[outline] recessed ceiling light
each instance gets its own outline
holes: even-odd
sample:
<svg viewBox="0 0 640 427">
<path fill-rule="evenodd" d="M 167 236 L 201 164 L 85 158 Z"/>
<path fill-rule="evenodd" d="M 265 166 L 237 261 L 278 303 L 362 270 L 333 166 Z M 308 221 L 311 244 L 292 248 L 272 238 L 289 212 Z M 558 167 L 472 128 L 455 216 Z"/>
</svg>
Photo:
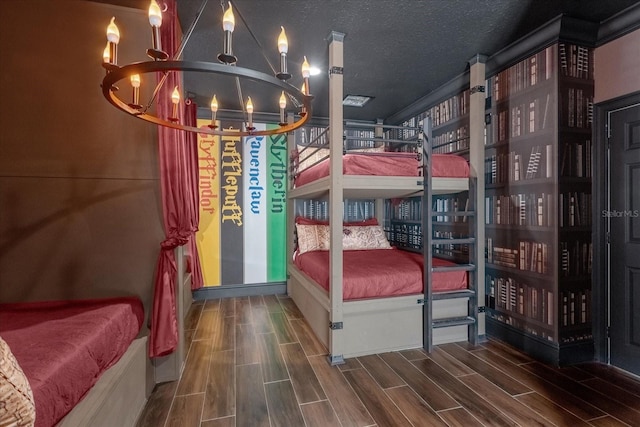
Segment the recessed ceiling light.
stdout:
<svg viewBox="0 0 640 427">
<path fill-rule="evenodd" d="M 363 107 L 367 102 L 373 98 L 374 97 L 363 95 L 347 95 L 343 100 L 342 104 L 344 106 L 359 107 Z"/>
</svg>

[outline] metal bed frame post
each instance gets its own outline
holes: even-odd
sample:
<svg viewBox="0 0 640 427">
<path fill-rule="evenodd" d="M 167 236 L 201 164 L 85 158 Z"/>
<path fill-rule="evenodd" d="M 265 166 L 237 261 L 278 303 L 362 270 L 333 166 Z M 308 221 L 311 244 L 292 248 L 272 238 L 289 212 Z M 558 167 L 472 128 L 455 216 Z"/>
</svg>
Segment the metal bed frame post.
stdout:
<svg viewBox="0 0 640 427">
<path fill-rule="evenodd" d="M 423 325 L 423 346 L 430 354 L 433 346 L 433 320 L 432 263 L 433 249 L 432 242 L 433 226 L 432 222 L 433 218 L 432 191 L 432 169 L 431 164 L 432 158 L 431 135 L 432 127 L 430 117 L 423 119 L 421 136 L 419 136 L 422 140 L 422 156 L 423 184 L 422 207 L 423 205 L 422 224 L 422 244 L 424 261 L 424 272 L 423 276 L 424 286 Z"/>
</svg>

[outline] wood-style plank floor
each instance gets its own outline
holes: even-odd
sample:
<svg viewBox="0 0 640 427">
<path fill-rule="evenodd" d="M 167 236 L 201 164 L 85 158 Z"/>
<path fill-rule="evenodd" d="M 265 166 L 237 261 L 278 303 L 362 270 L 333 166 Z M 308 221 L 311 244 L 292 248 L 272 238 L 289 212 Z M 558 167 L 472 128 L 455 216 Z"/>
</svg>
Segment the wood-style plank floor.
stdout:
<svg viewBox="0 0 640 427">
<path fill-rule="evenodd" d="M 285 296 L 259 296 L 195 302 L 187 317 L 187 340 L 189 348 L 185 369 L 180 381 L 157 385 L 138 423 L 139 427 L 237 427 L 419 426 L 640 426 L 640 379 L 608 366 L 594 363 L 559 369 L 547 366 L 502 343 L 491 340 L 476 347 L 463 343 L 440 345 L 430 355 L 419 349 L 348 359 L 346 364 L 331 368 L 327 361 L 327 351 L 317 340 L 292 300 Z"/>
</svg>

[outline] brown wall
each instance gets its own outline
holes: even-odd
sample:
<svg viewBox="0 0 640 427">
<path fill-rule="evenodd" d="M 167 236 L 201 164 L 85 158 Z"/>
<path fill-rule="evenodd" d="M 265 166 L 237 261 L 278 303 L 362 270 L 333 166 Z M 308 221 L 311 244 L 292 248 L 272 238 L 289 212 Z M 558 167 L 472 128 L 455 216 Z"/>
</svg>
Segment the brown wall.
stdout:
<svg viewBox="0 0 640 427">
<path fill-rule="evenodd" d="M 594 102 L 597 103 L 635 92 L 640 91 L 640 29 L 598 47 L 595 51 L 595 91 Z"/>
<path fill-rule="evenodd" d="M 119 61 L 143 60 L 151 37 L 145 11 L 72 0 L 0 1 L 0 51 L 2 55 L 0 70 L 0 129 L 0 302 L 95 297 L 122 294 L 139 294 L 148 310 L 152 295 L 153 275 L 160 242 L 163 237 L 157 161 L 157 133 L 153 125 L 135 119 L 111 107 L 101 95 L 100 83 L 105 73 L 101 66 L 101 57 L 106 41 L 105 30 L 110 18 L 115 15 L 122 36 L 119 51 Z"/>
</svg>

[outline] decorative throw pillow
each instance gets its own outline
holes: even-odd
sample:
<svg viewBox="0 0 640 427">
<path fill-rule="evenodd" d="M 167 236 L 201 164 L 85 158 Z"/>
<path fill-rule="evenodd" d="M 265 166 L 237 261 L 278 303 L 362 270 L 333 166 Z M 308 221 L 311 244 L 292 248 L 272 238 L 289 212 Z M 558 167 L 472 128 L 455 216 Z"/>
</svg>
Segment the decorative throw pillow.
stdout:
<svg viewBox="0 0 640 427">
<path fill-rule="evenodd" d="M 330 242 L 329 229 L 329 225 L 312 225 L 296 224 L 298 249 L 299 255 L 310 251 L 325 250 L 329 250 Z"/>
<path fill-rule="evenodd" d="M 324 220 L 310 219 L 299 216 L 295 218 L 295 224 L 312 225 L 329 225 L 329 220 Z M 365 219 L 360 221 L 346 222 L 343 223 L 344 226 L 362 226 L 379 225 L 377 220 L 374 216 L 374 218 Z"/>
<path fill-rule="evenodd" d="M 35 406 L 32 391 L 28 381 L 6 342 L 0 337 L 0 427 L 11 426 L 33 426 L 35 422 Z"/>
<path fill-rule="evenodd" d="M 385 145 L 381 145 L 376 147 L 357 148 L 353 149 L 349 149 L 348 152 L 385 152 Z"/>
<path fill-rule="evenodd" d="M 355 250 L 378 249 L 392 249 L 381 226 L 379 225 L 373 225 L 369 226 L 343 226 L 343 250 Z"/>
<path fill-rule="evenodd" d="M 299 159 L 298 166 L 298 171 L 304 170 L 314 165 L 318 162 L 324 159 L 329 157 L 331 151 L 327 148 L 321 148 L 309 147 L 304 150 L 305 146 L 298 146 Z"/>
</svg>

